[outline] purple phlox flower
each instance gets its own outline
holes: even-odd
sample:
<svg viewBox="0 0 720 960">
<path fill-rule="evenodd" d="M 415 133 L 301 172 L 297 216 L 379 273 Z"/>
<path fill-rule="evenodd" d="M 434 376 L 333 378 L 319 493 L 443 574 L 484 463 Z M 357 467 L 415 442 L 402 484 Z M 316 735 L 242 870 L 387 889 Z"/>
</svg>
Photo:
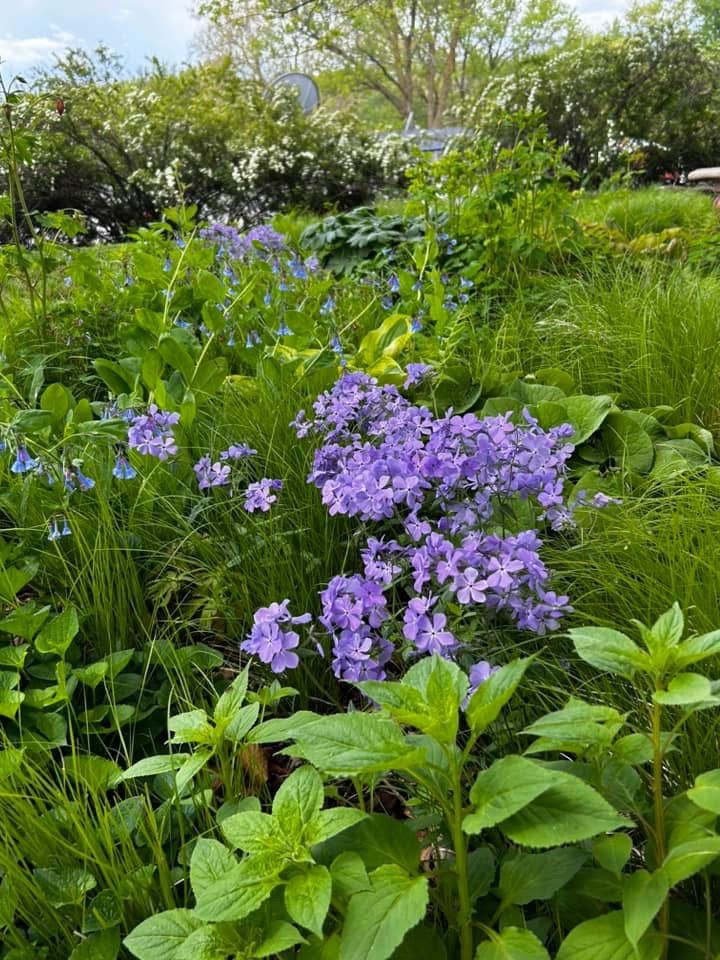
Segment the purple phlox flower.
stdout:
<svg viewBox="0 0 720 960">
<path fill-rule="evenodd" d="M 477 570 L 474 567 L 470 566 L 456 576 L 453 586 L 455 592 L 459 603 L 465 605 L 473 603 L 484 603 L 486 599 L 486 593 L 488 586 L 488 582 L 482 578 Z"/>
<path fill-rule="evenodd" d="M 316 273 L 319 269 L 320 265 L 320 261 L 316 255 L 312 255 L 305 260 L 305 265 L 307 269 L 310 273 Z"/>
<path fill-rule="evenodd" d="M 179 421 L 180 417 L 179 413 L 159 410 L 156 404 L 151 404 L 148 408 L 147 413 L 134 417 L 128 431 L 128 446 L 132 449 L 136 449 L 142 454 L 156 457 L 162 461 L 177 453 L 177 446 L 172 429 Z"/>
<path fill-rule="evenodd" d="M 126 455 L 122 453 L 117 453 L 115 464 L 112 471 L 112 475 L 119 480 L 130 480 L 136 477 L 137 474 L 135 469 L 130 464 Z"/>
<path fill-rule="evenodd" d="M 17 449 L 16 458 L 10 467 L 11 473 L 20 474 L 26 473 L 34 469 L 37 465 L 37 460 L 32 457 L 24 445 L 19 445 Z"/>
<path fill-rule="evenodd" d="M 416 625 L 417 631 L 414 644 L 418 652 L 431 655 L 436 653 L 446 657 L 457 646 L 457 642 L 453 634 L 447 628 L 447 618 L 445 614 L 437 613 L 429 616 L 421 616 Z"/>
<path fill-rule="evenodd" d="M 247 444 L 242 443 L 238 444 L 231 444 L 227 450 L 220 451 L 220 460 L 232 460 L 236 461 L 251 457 L 257 454 L 257 450 L 252 448 Z"/>
<path fill-rule="evenodd" d="M 254 513 L 255 511 L 268 512 L 272 504 L 277 501 L 277 497 L 273 491 L 278 491 L 282 489 L 282 481 L 264 478 L 259 481 L 251 483 L 246 487 L 244 506 L 249 513 Z"/>
<path fill-rule="evenodd" d="M 433 366 L 423 363 L 408 363 L 406 369 L 406 379 L 403 385 L 404 389 L 408 389 L 421 383 L 433 374 Z"/>
<path fill-rule="evenodd" d="M 403 615 L 403 634 L 406 639 L 415 644 L 418 633 L 419 624 L 425 622 L 428 613 L 437 601 L 437 597 L 431 596 L 418 596 L 410 599 Z"/>
<path fill-rule="evenodd" d="M 589 506 L 594 508 L 601 509 L 611 505 L 619 505 L 623 502 L 620 498 L 608 496 L 602 492 L 596 492 L 589 502 Z"/>
<path fill-rule="evenodd" d="M 294 669 L 300 663 L 297 654 L 293 652 L 299 642 L 299 636 L 296 631 L 289 629 L 289 625 L 307 624 L 312 616 L 308 613 L 293 617 L 289 612 L 289 600 L 286 599 L 280 603 L 275 602 L 266 607 L 259 608 L 254 614 L 253 625 L 249 635 L 240 645 L 243 651 L 258 656 L 262 663 L 268 664 L 274 673 L 281 673 L 288 669 Z"/>
<path fill-rule="evenodd" d="M 485 682 L 495 673 L 500 669 L 500 667 L 491 665 L 488 661 L 480 661 L 470 666 L 469 677 L 470 684 L 468 692 L 468 696 L 464 706 L 466 706 L 469 701 L 480 686 Z"/>
<path fill-rule="evenodd" d="M 229 484 L 230 480 L 231 469 L 229 465 L 218 462 L 212 463 L 209 455 L 204 455 L 193 467 L 198 483 L 198 488 L 201 490 L 222 486 Z"/>
</svg>

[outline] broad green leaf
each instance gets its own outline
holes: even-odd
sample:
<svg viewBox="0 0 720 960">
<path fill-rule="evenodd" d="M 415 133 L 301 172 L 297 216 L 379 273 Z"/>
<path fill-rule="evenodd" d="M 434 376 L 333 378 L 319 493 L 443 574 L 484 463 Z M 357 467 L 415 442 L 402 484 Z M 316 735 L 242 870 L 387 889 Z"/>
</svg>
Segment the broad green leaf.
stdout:
<svg viewBox="0 0 720 960">
<path fill-rule="evenodd" d="M 609 746 L 625 722 L 625 717 L 612 708 L 593 705 L 572 698 L 565 708 L 545 715 L 524 730 L 523 734 L 541 737 L 541 744 L 534 744 L 525 752 L 528 754 L 558 748 L 554 741 L 564 744 L 563 749 L 569 751 L 571 744 L 576 744 L 580 750 L 592 745 Z"/>
<path fill-rule="evenodd" d="M 0 752 L 0 781 L 6 779 L 16 773 L 21 767 L 24 753 L 24 749 L 17 749 L 8 744 Z"/>
<path fill-rule="evenodd" d="M 235 814 L 223 820 L 221 826 L 222 831 L 228 843 L 234 848 L 253 854 L 267 854 L 274 853 L 279 854 L 293 844 L 293 839 L 297 840 L 297 835 L 293 833 L 289 838 L 280 827 L 278 820 L 274 817 L 262 812 L 248 811 Z"/>
<path fill-rule="evenodd" d="M 97 883 L 94 876 L 86 868 L 71 866 L 38 868 L 33 871 L 33 876 L 44 897 L 51 906 L 56 907 L 80 904 L 88 892 L 96 887 Z"/>
<path fill-rule="evenodd" d="M 350 900 L 341 939 L 340 960 L 387 960 L 400 944 L 405 934 L 424 918 L 428 902 L 428 879 L 423 876 L 409 876 L 400 866 L 386 865 L 374 871 L 369 878 L 373 889 L 355 894 Z"/>
<path fill-rule="evenodd" d="M 49 412 L 55 421 L 61 421 L 66 415 L 72 404 L 73 400 L 72 396 L 67 388 L 63 385 L 59 383 L 51 383 L 43 392 L 40 398 L 40 407 L 45 411 Z"/>
<path fill-rule="evenodd" d="M 623 911 L 614 911 L 583 922 L 572 929 L 561 945 L 555 960 L 659 960 L 662 950 L 662 940 L 659 934 L 654 931 L 648 931 L 634 947 L 625 934 Z"/>
<path fill-rule="evenodd" d="M 600 442 L 605 458 L 614 462 L 615 466 L 637 473 L 647 473 L 652 468 L 654 457 L 653 442 L 647 431 L 625 412 L 610 412 L 605 420 L 600 433 Z"/>
<path fill-rule="evenodd" d="M 213 743 L 214 733 L 212 726 L 209 722 L 205 711 L 201 709 L 196 709 L 191 711 L 176 715 L 170 718 L 167 723 L 168 729 L 173 735 L 172 740 L 173 744 L 196 743 Z"/>
<path fill-rule="evenodd" d="M 120 930 L 116 928 L 94 932 L 75 948 L 67 960 L 116 960 L 120 949 Z"/>
<path fill-rule="evenodd" d="M 123 778 L 122 770 L 112 761 L 101 757 L 80 755 L 74 753 L 64 759 L 64 769 L 69 777 L 94 791 L 108 790 L 116 786 Z"/>
<path fill-rule="evenodd" d="M 386 772 L 411 768 L 424 760 L 423 752 L 409 745 L 400 726 L 393 721 L 377 715 L 357 712 L 323 717 L 302 726 L 295 736 L 296 744 L 283 752 L 292 756 L 301 757 L 322 771 L 337 777 Z"/>
<path fill-rule="evenodd" d="M 349 851 L 356 852 L 362 859 L 367 870 L 371 871 L 387 864 L 395 864 L 401 866 L 406 873 L 414 873 L 418 869 L 422 847 L 412 829 L 403 822 L 383 814 L 371 814 L 356 825 L 325 842 L 320 849 L 322 853 L 322 861 L 327 863 L 342 853 Z"/>
<path fill-rule="evenodd" d="M 501 933 L 493 933 L 492 940 L 480 944 L 475 954 L 475 960 L 550 960 L 549 954 L 539 939 L 529 930 L 510 926 L 503 929 Z"/>
<path fill-rule="evenodd" d="M 555 772 L 532 760 L 512 755 L 497 760 L 489 768 L 478 775 L 470 793 L 470 799 L 475 807 L 474 812 L 467 815 L 463 822 L 463 831 L 469 834 L 479 833 L 486 828 L 494 826 L 514 814 L 550 788 L 555 781 Z"/>
<path fill-rule="evenodd" d="M 196 749 L 193 753 L 186 757 L 185 761 L 177 770 L 175 776 L 175 787 L 178 794 L 182 794 L 186 787 L 193 779 L 205 766 L 214 754 L 213 747 L 203 746 Z"/>
<path fill-rule="evenodd" d="M 438 930 L 425 924 L 419 924 L 411 929 L 403 939 L 402 943 L 392 955 L 392 960 L 432 960 L 447 960 L 447 952 L 445 942 Z"/>
<path fill-rule="evenodd" d="M 638 670 L 646 669 L 649 664 L 647 654 L 628 637 L 614 629 L 598 627 L 582 627 L 568 631 L 578 654 L 583 660 L 600 670 L 616 674 L 631 679 Z"/>
<path fill-rule="evenodd" d="M 330 867 L 333 890 L 336 896 L 346 899 L 358 892 L 370 890 L 370 883 L 364 862 L 358 853 L 354 851 L 348 851 L 341 854 L 334 859 Z"/>
<path fill-rule="evenodd" d="M 694 804 L 703 809 L 720 815 L 720 768 L 700 774 L 696 779 L 694 786 L 687 791 L 687 795 Z"/>
<path fill-rule="evenodd" d="M 176 909 L 163 912 L 150 917 L 135 928 L 124 940 L 124 946 L 139 960 L 175 960 L 177 952 L 193 932 L 205 924 L 188 909 Z"/>
<path fill-rule="evenodd" d="M 237 742 L 242 740 L 255 723 L 259 714 L 260 704 L 257 702 L 246 705 L 237 710 L 224 727 L 224 738 L 231 742 Z"/>
<path fill-rule="evenodd" d="M 320 865 L 312 865 L 302 872 L 290 878 L 285 887 L 284 896 L 285 907 L 293 922 L 308 929 L 319 937 L 322 937 L 322 929 L 330 904 L 332 889 L 332 881 L 330 872 L 327 867 Z"/>
<path fill-rule="evenodd" d="M 0 667 L 10 667 L 19 669 L 24 666 L 28 651 L 30 650 L 30 644 L 20 644 L 16 646 L 0 647 Z"/>
<path fill-rule="evenodd" d="M 39 608 L 31 601 L 14 610 L 0 621 L 0 631 L 28 640 L 33 638 L 46 621 L 50 611 L 50 606 Z"/>
<path fill-rule="evenodd" d="M 635 946 L 647 930 L 663 904 L 669 892 L 668 880 L 663 871 L 651 873 L 641 869 L 625 877 L 623 884 L 623 909 L 626 938 Z"/>
<path fill-rule="evenodd" d="M 553 770 L 554 782 L 550 787 L 499 825 L 503 833 L 515 843 L 533 847 L 550 847 L 581 841 L 629 824 L 627 820 L 620 816 L 600 794 L 577 777 Z"/>
<path fill-rule="evenodd" d="M 172 755 L 161 755 L 145 758 L 139 761 L 126 770 L 122 777 L 123 780 L 131 779 L 144 776 L 152 776 L 173 771 L 179 769 L 188 758 L 189 754 L 176 754 Z"/>
<path fill-rule="evenodd" d="M 496 719 L 503 707 L 510 699 L 520 683 L 533 658 L 526 658 L 514 661 L 502 667 L 481 684 L 468 703 L 466 710 L 466 717 L 472 731 L 475 735 L 479 735 Z"/>
<path fill-rule="evenodd" d="M 673 662 L 676 667 L 682 669 L 707 658 L 720 654 L 720 629 L 706 634 L 690 638 L 682 643 L 674 652 Z"/>
<path fill-rule="evenodd" d="M 667 879 L 670 887 L 692 876 L 713 862 L 720 854 L 720 836 L 712 835 L 707 837 L 682 843 L 672 847 L 666 856 L 661 868 L 662 872 Z"/>
<path fill-rule="evenodd" d="M 307 827 L 304 834 L 304 841 L 308 846 L 313 846 L 326 840 L 352 827 L 364 819 L 366 815 L 356 809 L 350 808 L 338 807 L 319 811 Z"/>
<path fill-rule="evenodd" d="M 77 610 L 73 605 L 69 605 L 62 612 L 46 622 L 36 637 L 34 643 L 37 650 L 41 653 L 49 653 L 62 657 L 79 630 L 79 624 Z"/>
<path fill-rule="evenodd" d="M 214 923 L 204 925 L 193 932 L 178 949 L 173 960 L 225 960 L 229 956 L 235 955 L 238 945 L 238 931 L 233 924 Z"/>
<path fill-rule="evenodd" d="M 586 441 L 599 429 L 614 405 L 611 397 L 602 395 L 594 396 L 579 395 L 564 398 L 561 402 L 566 414 L 566 420 L 574 427 L 574 434 L 570 441 L 577 446 Z"/>
<path fill-rule="evenodd" d="M 628 861 L 632 852 L 632 839 L 628 834 L 618 833 L 610 836 L 600 837 L 593 842 L 592 849 L 593 856 L 602 867 L 615 875 L 619 875 Z"/>
<path fill-rule="evenodd" d="M 179 371 L 182 375 L 186 384 L 190 384 L 192 379 L 195 365 L 192 357 L 186 348 L 181 345 L 175 337 L 170 334 L 166 334 L 161 337 L 158 342 L 158 348 L 162 357 L 175 371 Z"/>
<path fill-rule="evenodd" d="M 468 875 L 471 903 L 486 895 L 493 884 L 496 872 L 494 855 L 491 849 L 487 847 L 480 847 L 470 852 L 468 856 Z"/>
<path fill-rule="evenodd" d="M 252 856 L 240 862 L 224 875 L 205 889 L 197 899 L 195 914 L 202 919 L 210 921 L 237 921 L 243 919 L 263 904 L 280 883 L 279 874 L 284 865 L 275 858 Z"/>
<path fill-rule="evenodd" d="M 587 852 L 571 847 L 536 854 L 519 853 L 504 861 L 500 869 L 499 892 L 503 902 L 509 904 L 525 905 L 535 900 L 548 900 L 577 873 L 588 857 Z"/>
<path fill-rule="evenodd" d="M 190 879 L 193 892 L 196 898 L 215 882 L 219 880 L 237 864 L 237 859 L 222 843 L 214 839 L 201 837 L 197 841 L 192 854 L 190 864 Z"/>
<path fill-rule="evenodd" d="M 216 723 L 229 722 L 242 706 L 246 696 L 248 684 L 249 667 L 245 667 L 237 676 L 219 698 L 214 709 L 213 717 Z"/>
<path fill-rule="evenodd" d="M 691 673 L 682 673 L 673 678 L 665 691 L 654 692 L 653 698 L 656 702 L 664 705 L 691 706 L 711 702 L 720 702 L 717 698 L 713 696 L 712 687 L 709 679 L 703 675 Z"/>
<path fill-rule="evenodd" d="M 320 719 L 320 715 L 309 711 L 301 711 L 286 718 L 273 718 L 254 727 L 246 738 L 247 742 L 265 744 L 296 739 L 304 728 L 312 725 Z"/>
<path fill-rule="evenodd" d="M 299 944 L 306 942 L 301 933 L 292 925 L 284 921 L 276 921 L 268 927 L 264 941 L 253 951 L 253 957 L 258 958 L 274 957 Z"/>
<path fill-rule="evenodd" d="M 684 631 L 684 618 L 679 605 L 676 601 L 672 607 L 658 618 L 649 631 L 648 645 L 652 652 L 678 647 Z"/>
<path fill-rule="evenodd" d="M 303 766 L 291 774 L 282 784 L 275 795 L 272 806 L 273 816 L 277 821 L 281 830 L 298 839 L 302 837 L 307 827 L 314 819 L 323 806 L 324 798 L 324 790 L 322 781 L 317 771 L 308 766 Z"/>
</svg>

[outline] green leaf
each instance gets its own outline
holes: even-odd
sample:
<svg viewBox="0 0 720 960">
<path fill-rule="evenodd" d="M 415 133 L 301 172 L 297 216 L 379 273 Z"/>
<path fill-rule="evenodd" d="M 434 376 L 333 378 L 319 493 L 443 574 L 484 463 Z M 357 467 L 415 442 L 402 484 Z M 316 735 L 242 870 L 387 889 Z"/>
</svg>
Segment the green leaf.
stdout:
<svg viewBox="0 0 720 960">
<path fill-rule="evenodd" d="M 392 960 L 432 960 L 447 960 L 447 952 L 444 940 L 438 930 L 425 924 L 419 924 L 412 928 L 405 936 L 400 946 L 392 955 Z"/>
<path fill-rule="evenodd" d="M 632 852 L 632 839 L 628 834 L 618 833 L 611 836 L 600 837 L 593 842 L 592 851 L 594 857 L 601 866 L 615 875 L 619 875 L 628 861 Z"/>
<path fill-rule="evenodd" d="M 495 858 L 491 849 L 487 847 L 480 847 L 470 852 L 468 856 L 468 877 L 470 892 L 470 898 L 473 903 L 478 899 L 486 895 L 492 886 L 495 875 Z"/>
<path fill-rule="evenodd" d="M 537 854 L 519 853 L 503 862 L 500 872 L 499 891 L 503 902 L 507 904 L 525 905 L 535 900 L 548 900 L 576 874 L 587 859 L 587 852 L 570 847 Z"/>
<path fill-rule="evenodd" d="M 355 364 L 360 368 L 371 367 L 384 358 L 390 358 L 396 356 L 411 339 L 410 318 L 400 314 L 392 314 L 385 319 L 381 326 L 365 335 L 358 346 Z"/>
<path fill-rule="evenodd" d="M 532 660 L 531 657 L 514 661 L 502 667 L 481 684 L 469 701 L 466 711 L 466 718 L 474 735 L 479 735 L 496 719 L 503 707 L 510 699 L 517 688 Z"/>
<path fill-rule="evenodd" d="M 79 624 L 77 610 L 73 605 L 69 605 L 62 612 L 51 619 L 44 625 L 34 641 L 36 649 L 41 653 L 48 653 L 62 657 L 79 630 Z"/>
<path fill-rule="evenodd" d="M 74 949 L 67 960 L 116 960 L 120 949 L 120 932 L 118 928 L 114 928 L 93 933 Z"/>
<path fill-rule="evenodd" d="M 692 637 L 685 641 L 674 651 L 673 664 L 678 668 L 682 669 L 707 658 L 720 654 L 720 629 L 700 636 Z"/>
<path fill-rule="evenodd" d="M 650 664 L 647 655 L 627 636 L 613 629 L 598 627 L 573 628 L 568 632 L 578 654 L 583 660 L 598 669 L 632 679 L 637 671 L 645 669 Z"/>
<path fill-rule="evenodd" d="M 57 422 L 62 420 L 66 415 L 72 404 L 72 396 L 67 388 L 63 385 L 59 383 L 53 383 L 46 388 L 40 398 L 40 407 L 51 414 L 52 418 Z"/>
<path fill-rule="evenodd" d="M 290 917 L 295 923 L 308 929 L 319 937 L 322 937 L 322 929 L 330 904 L 332 889 L 332 883 L 330 871 L 322 865 L 313 865 L 303 872 L 291 877 L 285 888 L 284 895 L 285 906 Z"/>
<path fill-rule="evenodd" d="M 278 820 L 274 817 L 258 811 L 244 811 L 223 819 L 221 829 L 228 843 L 234 848 L 253 854 L 278 854 L 292 846 L 293 840 L 297 841 L 300 837 L 292 831 L 289 836 L 280 828 Z"/>
<path fill-rule="evenodd" d="M 304 834 L 305 830 L 321 809 L 324 801 L 324 788 L 319 774 L 309 766 L 303 766 L 294 772 L 286 779 L 278 790 L 273 800 L 272 811 L 282 830 L 299 839 Z"/>
<path fill-rule="evenodd" d="M 139 960 L 175 960 L 178 949 L 184 944 L 193 932 L 203 926 L 203 922 L 188 909 L 176 909 L 163 912 L 150 917 L 135 928 L 124 940 L 124 946 Z"/>
<path fill-rule="evenodd" d="M 194 279 L 193 290 L 199 299 L 216 303 L 221 303 L 225 300 L 226 294 L 226 290 L 222 281 L 208 270 L 200 269 Z"/>
<path fill-rule="evenodd" d="M 279 874 L 284 864 L 275 858 L 252 856 L 238 863 L 222 877 L 207 887 L 198 897 L 195 912 L 199 918 L 210 921 L 237 921 L 243 919 L 262 905 L 280 883 Z"/>
<path fill-rule="evenodd" d="M 665 691 L 654 692 L 653 698 L 656 702 L 664 705 L 691 706 L 706 703 L 720 702 L 713 695 L 712 686 L 708 678 L 700 674 L 688 673 L 682 673 L 673 678 Z"/>
<path fill-rule="evenodd" d="M 237 864 L 237 859 L 222 843 L 214 839 L 201 837 L 197 841 L 192 854 L 190 864 L 190 879 L 193 892 L 197 899 L 206 889 L 219 880 Z"/>
<path fill-rule="evenodd" d="M 284 921 L 276 921 L 268 927 L 266 937 L 253 953 L 253 957 L 260 958 L 273 957 L 301 943 L 306 943 L 305 939 L 295 927 Z"/>
<path fill-rule="evenodd" d="M 624 878 L 623 887 L 623 907 L 625 931 L 627 938 L 635 946 L 645 933 L 665 901 L 669 891 L 668 881 L 662 870 L 652 874 L 644 870 L 639 870 Z"/>
<path fill-rule="evenodd" d="M 624 412 L 617 411 L 607 415 L 600 434 L 600 442 L 605 458 L 614 461 L 615 465 L 636 473 L 647 473 L 652 468 L 654 457 L 653 442 L 646 430 Z"/>
<path fill-rule="evenodd" d="M 533 760 L 511 755 L 495 761 L 489 768 L 478 775 L 470 793 L 470 799 L 475 807 L 474 812 L 467 815 L 463 822 L 463 831 L 469 834 L 479 833 L 486 828 L 494 826 L 514 814 L 550 788 L 554 781 L 554 772 Z"/>
<path fill-rule="evenodd" d="M 98 374 L 112 392 L 117 395 L 132 392 L 134 388 L 134 378 L 117 363 L 101 358 L 93 360 L 93 366 Z"/>
<path fill-rule="evenodd" d="M 307 827 L 304 834 L 304 841 L 307 845 L 312 846 L 321 843 L 354 826 L 365 818 L 365 814 L 352 808 L 338 808 L 323 809 L 315 816 Z"/>
<path fill-rule="evenodd" d="M 646 637 L 646 641 L 651 652 L 664 651 L 678 646 L 684 631 L 684 618 L 679 605 L 676 601 L 671 608 L 660 616 L 653 625 Z"/>
<path fill-rule="evenodd" d="M 242 707 L 247 693 L 249 671 L 249 667 L 245 667 L 237 676 L 219 698 L 214 709 L 213 718 L 216 724 L 226 723 L 232 720 L 237 711 Z"/>
<path fill-rule="evenodd" d="M 190 755 L 188 754 L 175 754 L 173 755 L 161 755 L 145 758 L 134 764 L 124 772 L 122 779 L 126 780 L 144 776 L 151 776 L 171 772 L 180 768 Z"/>
<path fill-rule="evenodd" d="M 687 795 L 696 806 L 716 814 L 720 815 L 720 769 L 708 771 L 698 776 L 693 787 L 687 790 Z"/>
<path fill-rule="evenodd" d="M 493 939 L 479 945 L 475 954 L 475 960 L 550 960 L 549 954 L 539 939 L 529 930 L 510 926 L 505 928 L 498 934 L 493 933 Z"/>
<path fill-rule="evenodd" d="M 172 744 L 199 743 L 211 744 L 214 739 L 214 731 L 204 710 L 196 709 L 171 717 L 168 721 L 168 729 L 173 735 Z"/>
<path fill-rule="evenodd" d="M 235 926 L 231 924 L 213 923 L 204 925 L 193 932 L 177 950 L 174 960 L 225 960 L 230 955 L 235 955 L 238 944 L 238 932 Z"/>
<path fill-rule="evenodd" d="M 628 822 L 615 811 L 605 799 L 590 786 L 574 776 L 553 770 L 554 781 L 550 787 L 513 815 L 498 825 L 503 833 L 515 843 L 533 847 L 551 847 L 587 839 L 622 826 L 628 826 Z"/>
<path fill-rule="evenodd" d="M 6 779 L 14 774 L 21 768 L 24 754 L 24 749 L 17 749 L 8 744 L 0 752 L 0 781 Z"/>
<path fill-rule="evenodd" d="M 354 851 L 348 851 L 341 854 L 334 859 L 330 867 L 330 871 L 334 893 L 343 899 L 347 899 L 356 893 L 368 890 L 371 888 L 365 865 L 359 854 Z"/>
<path fill-rule="evenodd" d="M 428 882 L 425 876 L 409 876 L 400 866 L 386 865 L 373 872 L 370 877 L 373 889 L 355 894 L 350 900 L 341 939 L 340 960 L 386 960 L 400 944 L 406 933 L 424 918 L 428 902 Z"/>
<path fill-rule="evenodd" d="M 362 859 L 367 870 L 371 871 L 387 864 L 395 864 L 401 866 L 407 874 L 417 872 L 422 847 L 412 829 L 404 823 L 384 814 L 371 814 L 359 823 L 329 840 L 322 847 L 323 855 L 322 859 L 326 862 L 342 853 L 349 851 L 356 852 Z"/>
<path fill-rule="evenodd" d="M 250 703 L 237 710 L 224 728 L 223 736 L 228 742 L 236 743 L 242 740 L 255 723 L 259 714 L 260 704 L 257 702 Z"/>
<path fill-rule="evenodd" d="M 401 728 L 393 721 L 374 714 L 356 712 L 319 718 L 303 725 L 297 733 L 295 746 L 288 748 L 284 752 L 292 756 L 301 757 L 319 769 L 335 777 L 351 776 L 407 769 L 423 762 L 424 753 L 408 744 Z"/>
<path fill-rule="evenodd" d="M 32 639 L 45 622 L 50 610 L 49 606 L 38 608 L 35 602 L 31 601 L 17 608 L 0 621 L 0 631 L 28 640 Z"/>
<path fill-rule="evenodd" d="M 584 922 L 575 927 L 563 941 L 557 954 L 556 960 L 659 960 L 663 945 L 661 936 L 654 931 L 648 931 L 635 946 L 627 939 L 624 928 L 624 919 L 622 911 L 614 911 Z"/>
<path fill-rule="evenodd" d="M 713 835 L 707 837 L 678 844 L 670 849 L 662 865 L 661 870 L 671 887 L 692 876 L 713 862 L 720 854 L 720 836 Z"/>
<path fill-rule="evenodd" d="M 186 384 L 189 385 L 192 379 L 195 366 L 193 358 L 190 354 L 178 341 L 172 334 L 166 334 L 160 337 L 158 344 L 158 348 L 163 359 L 169 364 L 172 369 L 181 373 Z"/>
<path fill-rule="evenodd" d="M 89 871 L 82 867 L 63 866 L 63 867 L 38 868 L 33 871 L 34 878 L 44 897 L 51 906 L 56 907 L 80 904 L 88 892 L 96 887 L 96 881 L 94 877 Z"/>
<path fill-rule="evenodd" d="M 604 395 L 594 396 L 579 395 L 564 398 L 561 403 L 565 410 L 567 421 L 574 427 L 574 434 L 570 441 L 577 446 L 590 438 L 600 427 L 608 415 L 614 404 L 612 398 Z"/>
</svg>

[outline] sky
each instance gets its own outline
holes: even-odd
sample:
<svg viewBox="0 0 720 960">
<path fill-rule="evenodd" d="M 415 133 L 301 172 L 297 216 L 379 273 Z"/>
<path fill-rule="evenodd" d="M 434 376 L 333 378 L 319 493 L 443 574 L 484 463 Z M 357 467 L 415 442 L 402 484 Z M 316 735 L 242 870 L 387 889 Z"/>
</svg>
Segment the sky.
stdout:
<svg viewBox="0 0 720 960">
<path fill-rule="evenodd" d="M 156 55 L 165 63 L 175 65 L 190 59 L 190 43 L 197 26 L 189 11 L 189 0 L 4 0 L 0 23 L 0 70 L 6 79 L 17 72 L 31 75 L 34 67 L 52 65 L 55 55 L 70 47 L 92 48 L 102 41 L 124 57 L 127 67 L 132 70 L 143 64 L 148 56 Z M 626 0 L 576 0 L 576 6 L 583 20 L 592 28 L 598 29 L 624 11 L 627 5 Z"/>
</svg>

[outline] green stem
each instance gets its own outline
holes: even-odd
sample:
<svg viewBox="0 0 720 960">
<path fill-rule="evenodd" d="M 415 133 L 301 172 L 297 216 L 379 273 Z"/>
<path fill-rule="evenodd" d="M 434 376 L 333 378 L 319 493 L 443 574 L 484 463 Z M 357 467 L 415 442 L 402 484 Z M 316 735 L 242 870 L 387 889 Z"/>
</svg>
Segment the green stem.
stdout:
<svg viewBox="0 0 720 960">
<path fill-rule="evenodd" d="M 655 854 L 657 866 L 661 866 L 665 859 L 666 854 L 665 835 L 665 815 L 663 793 L 663 773 L 662 768 L 663 758 L 662 729 L 661 723 L 662 717 L 662 710 L 660 704 L 654 703 L 652 713 L 653 767 L 653 782 L 652 786 L 654 814 Z M 661 909 L 659 917 L 660 930 L 663 942 L 660 960 L 666 960 L 669 943 L 668 939 L 669 927 L 669 902 L 666 898 Z"/>
<path fill-rule="evenodd" d="M 472 960 L 473 950 L 472 909 L 469 884 L 468 857 L 467 842 L 462 829 L 463 813 L 461 772 L 457 770 L 453 782 L 453 813 L 451 825 L 455 855 L 459 907 L 458 924 L 460 939 L 460 960 Z"/>
</svg>

